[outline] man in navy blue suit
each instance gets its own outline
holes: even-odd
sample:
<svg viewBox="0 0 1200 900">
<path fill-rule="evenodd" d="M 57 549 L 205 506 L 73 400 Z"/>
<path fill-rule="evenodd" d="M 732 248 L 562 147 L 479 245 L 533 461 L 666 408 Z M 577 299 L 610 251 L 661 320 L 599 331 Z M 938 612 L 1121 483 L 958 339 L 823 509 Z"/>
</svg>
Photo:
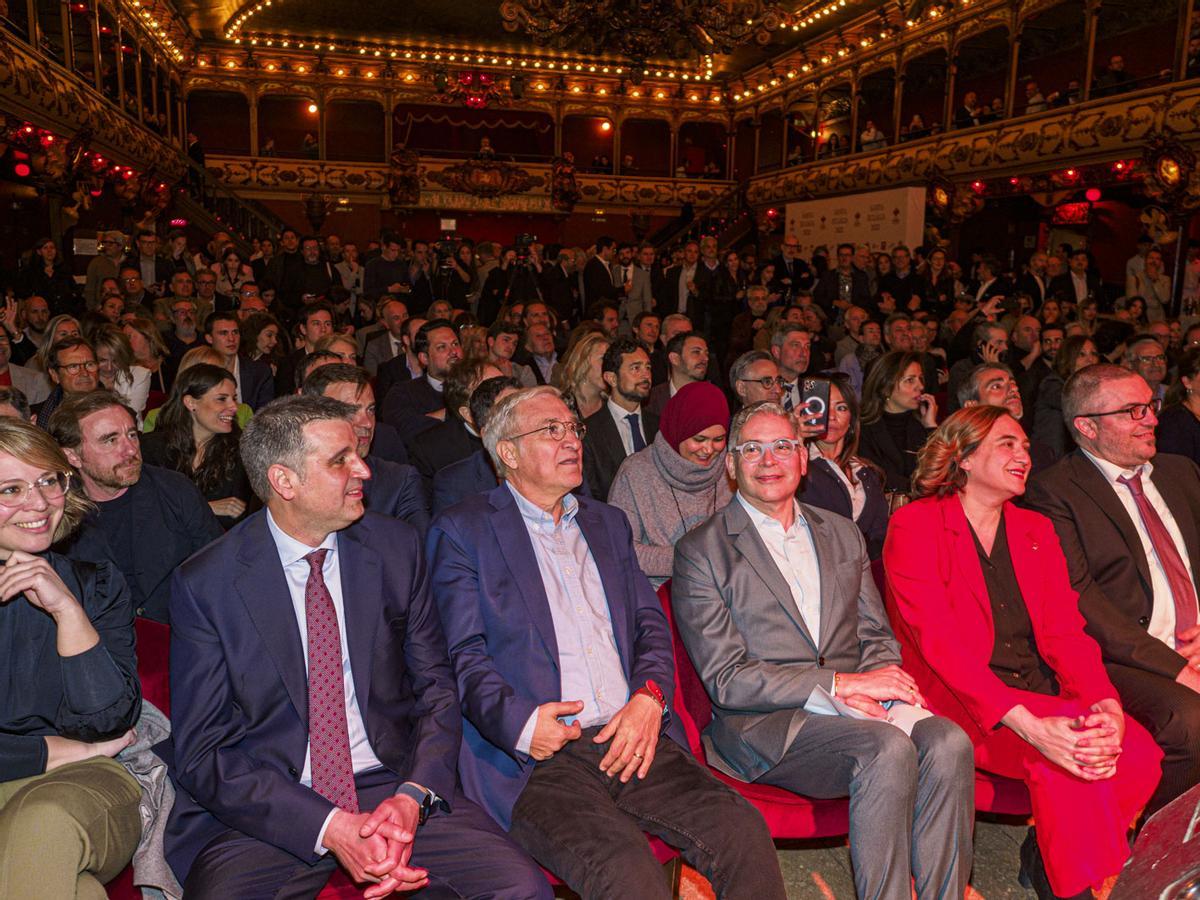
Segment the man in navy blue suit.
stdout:
<svg viewBox="0 0 1200 900">
<path fill-rule="evenodd" d="M 436 472 L 432 480 L 431 512 L 435 516 L 473 494 L 484 492 L 496 487 L 498 479 L 486 450 L 482 449 L 468 457 L 448 465 Z M 506 376 L 483 379 L 471 393 L 468 404 L 472 423 L 481 435 L 486 424 L 487 417 L 495 404 L 504 397 L 521 389 L 522 385 L 514 378 Z"/>
<path fill-rule="evenodd" d="M 532 856 L 586 898 L 667 898 L 670 892 L 641 831 L 650 831 L 681 849 L 685 860 L 707 876 L 721 898 L 785 898 L 785 893 L 770 833 L 752 806 L 709 774 L 689 753 L 680 721 L 670 713 L 674 674 L 671 642 L 665 616 L 635 557 L 628 521 L 617 508 L 569 493 L 582 482 L 583 429 L 555 388 L 544 386 L 517 391 L 493 407 L 484 429 L 485 446 L 505 483 L 454 506 L 435 521 L 429 537 L 432 589 L 447 635 L 465 714 L 459 769 L 464 792 L 486 808 Z"/>
<path fill-rule="evenodd" d="M 429 597 L 427 575 L 417 532 L 405 523 L 363 512 L 363 485 L 371 473 L 357 453 L 351 406 L 323 397 L 298 396 L 279 399 L 258 412 L 242 436 L 242 457 L 251 484 L 266 506 L 181 566 L 173 584 L 171 668 L 173 735 L 167 753 L 177 794 L 165 837 L 165 854 L 190 899 L 315 897 L 338 864 L 364 886 L 367 900 L 417 888 L 437 897 L 550 898 L 546 880 L 490 819 L 458 790 L 454 759 L 461 737 L 458 697 L 438 617 Z"/>
<path fill-rule="evenodd" d="M 372 473 L 371 479 L 364 487 L 364 500 L 367 511 L 394 517 L 413 525 L 424 540 L 430 523 L 428 496 L 424 482 L 415 466 L 393 462 L 381 457 L 374 446 L 377 431 L 376 402 L 369 375 L 365 368 L 338 363 L 320 366 L 307 375 L 301 389 L 302 395 L 325 396 L 348 404 L 356 408 L 352 422 L 357 440 L 357 452 L 366 462 Z"/>
</svg>

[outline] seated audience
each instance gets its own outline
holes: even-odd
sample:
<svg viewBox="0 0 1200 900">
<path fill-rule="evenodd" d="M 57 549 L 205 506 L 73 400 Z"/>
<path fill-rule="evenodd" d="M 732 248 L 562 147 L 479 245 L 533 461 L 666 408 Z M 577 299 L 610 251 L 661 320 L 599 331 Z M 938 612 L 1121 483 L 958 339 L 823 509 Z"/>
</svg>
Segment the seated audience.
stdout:
<svg viewBox="0 0 1200 900">
<path fill-rule="evenodd" d="M 869 558 L 876 561 L 881 555 L 887 530 L 889 509 L 884 489 L 883 475 L 878 467 L 857 455 L 860 436 L 860 416 L 859 405 L 844 376 L 830 377 L 827 425 L 823 431 L 807 439 L 808 468 L 796 497 L 801 502 L 849 518 L 857 524 L 865 541 Z"/>
<path fill-rule="evenodd" d="M 357 441 L 356 450 L 371 471 L 371 478 L 363 485 L 364 501 L 367 511 L 397 518 L 413 526 L 423 538 L 429 527 L 429 512 L 425 489 L 418 472 L 413 466 L 396 461 L 379 452 L 380 423 L 376 420 L 376 403 L 368 372 L 363 368 L 332 362 L 312 370 L 305 379 L 300 394 L 327 397 L 344 403 L 354 409 L 351 421 Z"/>
<path fill-rule="evenodd" d="M 73 531 L 90 505 L 80 494 L 70 492 L 71 465 L 46 432 L 18 419 L 0 418 L 0 557 L 5 561 L 0 583 L 0 618 L 5 674 L 1 683 L 5 700 L 0 718 L 0 887 L 7 898 L 105 897 L 104 885 L 128 864 L 141 837 L 139 784 L 114 757 L 132 743 L 141 703 L 134 648 L 133 611 L 127 584 L 110 562 L 80 563 L 49 548 Z"/>
<path fill-rule="evenodd" d="M 142 437 L 143 462 L 182 473 L 196 484 L 223 528 L 227 530 L 239 521 L 251 507 L 253 495 L 238 453 L 240 430 L 237 421 L 236 387 L 231 373 L 222 367 L 199 363 L 178 375 L 167 403 L 160 411 L 154 431 Z"/>
<path fill-rule="evenodd" d="M 627 457 L 618 469 L 609 492 L 608 502 L 625 512 L 631 526 L 635 553 L 640 567 L 655 589 L 671 577 L 675 544 L 685 533 L 705 521 L 728 502 L 732 495 L 723 462 L 730 413 L 723 391 L 705 381 L 686 384 L 666 403 L 657 434 L 649 446 Z"/>
<path fill-rule="evenodd" d="M 433 594 L 445 627 L 460 688 L 464 725 L 460 765 L 463 786 L 530 854 L 585 898 L 665 898 L 671 895 L 641 831 L 647 827 L 682 850 L 686 859 L 711 881 L 718 897 L 783 898 L 785 894 L 774 847 L 763 820 L 744 799 L 709 774 L 688 751 L 680 720 L 670 714 L 674 678 L 670 634 L 658 600 L 637 564 L 627 520 L 618 509 L 570 493 L 583 481 L 580 425 L 556 389 L 538 386 L 506 397 L 491 411 L 484 433 L 485 445 L 505 483 L 449 509 L 434 523 L 429 540 Z M 595 648 L 597 658 L 585 665 L 585 648 Z"/>
<path fill-rule="evenodd" d="M 503 375 L 500 369 L 488 362 L 466 357 L 453 365 L 446 376 L 443 393 L 446 404 L 446 420 L 413 436 L 409 447 L 411 459 L 428 487 L 436 472 L 447 465 L 457 462 L 483 449 L 482 439 L 470 418 L 469 399 L 475 387 L 484 379 Z"/>
<path fill-rule="evenodd" d="M 131 342 L 128 336 L 117 325 L 104 325 L 95 330 L 93 339 L 98 366 L 97 373 L 99 386 L 116 394 L 136 415 L 140 426 L 150 392 L 151 371 L 136 364 Z"/>
<path fill-rule="evenodd" d="M 242 324 L 235 312 L 214 312 L 207 317 L 204 326 L 206 343 L 221 356 L 223 366 L 232 374 L 235 386 L 237 401 L 257 410 L 274 398 L 274 372 L 266 362 L 252 360 L 242 353 Z"/>
<path fill-rule="evenodd" d="M 880 467 L 884 474 L 884 486 L 888 493 L 908 494 L 916 460 L 916 452 L 924 443 L 928 434 L 937 424 L 937 404 L 933 397 L 925 391 L 920 360 L 914 353 L 892 350 L 880 358 L 871 369 L 863 386 L 862 421 L 859 450 L 862 457 Z"/>
<path fill-rule="evenodd" d="M 1070 430 L 1063 418 L 1062 399 L 1063 387 L 1074 372 L 1099 362 L 1100 358 L 1095 342 L 1089 337 L 1077 335 L 1065 338 L 1055 358 L 1052 371 L 1042 382 L 1039 388 L 1034 411 L 1031 439 L 1048 447 L 1055 459 L 1069 453 L 1075 446 Z"/>
<path fill-rule="evenodd" d="M 423 323 L 416 332 L 413 341 L 413 349 L 425 373 L 420 377 L 394 382 L 383 397 L 379 412 L 380 418 L 398 429 L 407 439 L 445 419 L 444 382 L 452 366 L 463 357 L 457 332 L 449 321 L 444 319 L 433 319 Z"/>
<path fill-rule="evenodd" d="M 1053 521 L 1066 556 L 1072 586 L 1077 592 L 1088 633 L 1098 642 L 1109 675 L 1127 714 L 1147 729 L 1164 751 L 1161 782 L 1146 806 L 1150 815 L 1200 781 L 1200 627 L 1198 621 L 1196 566 L 1200 564 L 1200 534 L 1195 513 L 1200 507 L 1200 470 L 1190 459 L 1156 452 L 1155 432 L 1157 403 L 1142 377 L 1114 365 L 1098 364 L 1079 370 L 1069 378 L 1062 392 L 1063 416 L 1078 448 L 1030 481 L 1027 504 Z"/>
<path fill-rule="evenodd" d="M 602 364 L 612 340 L 599 331 L 585 334 L 576 341 L 562 362 L 557 364 L 551 381 L 573 405 L 580 419 L 584 421 L 605 407 L 608 385 L 604 378 Z M 533 363 L 537 365 L 536 354 Z"/>
<path fill-rule="evenodd" d="M 600 365 L 607 401 L 602 407 L 584 420 L 586 432 L 582 436 L 585 450 L 583 464 L 586 482 L 591 496 L 607 502 L 610 489 L 618 470 L 627 457 L 644 449 L 655 439 L 659 423 L 659 416 L 642 406 L 651 393 L 649 356 L 640 344 L 628 338 L 621 338 L 606 346 Z"/>
<path fill-rule="evenodd" d="M 1020 423 L 1024 416 L 1024 407 L 1018 381 L 1014 378 L 1012 370 L 1002 363 L 982 363 L 968 372 L 959 385 L 958 400 L 960 408 L 983 405 L 1005 408 Z M 1037 439 L 1029 439 L 1029 453 L 1032 465 L 1031 474 L 1035 474 L 1053 463 L 1056 457 L 1049 447 Z"/>
<path fill-rule="evenodd" d="M 46 400 L 34 407 L 36 422 L 44 427 L 55 410 L 69 397 L 94 391 L 98 386 L 98 365 L 92 345 L 82 337 L 69 337 L 54 341 L 46 352 L 47 373 L 53 388 Z"/>
<path fill-rule="evenodd" d="M 419 537 L 409 525 L 364 512 L 362 488 L 371 473 L 358 454 L 351 407 L 326 397 L 281 398 L 260 411 L 245 430 L 242 449 L 250 482 L 266 507 L 179 568 L 172 594 L 172 778 L 178 792 L 165 835 L 165 854 L 189 899 L 265 896 L 315 897 L 339 864 L 359 883 L 371 881 L 370 897 L 423 888 L 459 897 L 550 898 L 543 875 L 458 788 L 455 761 L 461 730 L 458 698 L 441 628 L 430 601 Z"/>
<path fill-rule="evenodd" d="M 111 561 L 127 579 L 136 615 L 167 623 L 170 579 L 179 563 L 222 534 L 221 526 L 196 486 L 182 474 L 153 466 L 143 465 L 135 418 L 114 394 L 99 391 L 69 397 L 51 418 L 47 428 L 78 472 L 83 493 L 93 505 L 64 551 L 74 559 L 96 562 Z"/>
<path fill-rule="evenodd" d="M 924 704 L 913 677 L 900 666 L 901 656 L 872 576 L 863 538 L 851 520 L 796 503 L 795 496 L 808 462 L 794 419 L 781 405 L 763 403 L 741 410 L 732 420 L 726 470 L 737 483 L 736 497 L 714 516 L 682 538 L 676 546 L 671 602 L 680 636 L 713 704 L 713 720 L 705 732 L 710 764 L 740 781 L 772 785 L 812 797 L 850 797 L 849 842 L 858 897 L 904 897 L 961 897 L 971 871 L 974 778 L 969 741 L 958 726 L 946 718 L 926 717 L 912 723 L 910 735 L 888 720 L 900 704 Z M 819 687 L 865 715 L 862 719 L 811 713 L 804 706 Z"/>
<path fill-rule="evenodd" d="M 1016 416 L 1001 405 L 985 405 L 962 409 L 943 422 L 920 452 L 913 485 L 917 500 L 895 513 L 884 553 L 889 612 L 909 668 L 933 711 L 956 721 L 972 739 L 978 768 L 1025 782 L 1031 794 L 1035 823 L 1021 849 L 1022 883 L 1032 883 L 1040 900 L 1062 897 L 1092 898 L 1091 887 L 1118 873 L 1131 851 L 1126 834 L 1158 783 L 1161 753 L 1145 729 L 1126 718 L 1093 639 L 1086 635 L 1063 554 L 1050 520 L 1014 505 L 1032 469 L 1027 440 Z"/>
<path fill-rule="evenodd" d="M 1192 348 L 1182 355 L 1176 368 L 1176 381 L 1167 394 L 1166 405 L 1159 416 L 1159 423 L 1156 431 L 1158 452 L 1187 456 L 1200 465 L 1200 349 Z"/>
<path fill-rule="evenodd" d="M 169 392 L 177 367 L 175 361 L 169 360 L 169 353 L 158 329 L 152 320 L 140 317 L 126 318 L 121 329 L 130 342 L 135 365 L 145 369 L 150 373 L 145 410 L 156 409 L 164 403 Z"/>
<path fill-rule="evenodd" d="M 209 345 L 200 345 L 185 353 L 178 363 L 177 378 L 193 366 L 204 364 L 223 368 L 223 357 Z M 147 434 L 153 432 L 156 426 L 162 407 L 148 411 L 144 417 L 142 431 Z M 244 428 L 254 412 L 246 403 L 237 403 L 236 421 L 239 428 Z"/>
<path fill-rule="evenodd" d="M 505 376 L 515 378 L 525 387 L 535 386 L 537 382 L 530 367 L 513 361 L 513 356 L 517 351 L 521 335 L 521 328 L 502 321 L 497 321 L 488 328 L 486 339 L 487 361 L 494 366 Z"/>
<path fill-rule="evenodd" d="M 282 330 L 279 321 L 270 313 L 260 312 L 241 320 L 241 346 L 247 359 L 268 365 L 274 379 L 283 356 L 281 338 Z"/>
<path fill-rule="evenodd" d="M 1154 398 L 1161 402 L 1165 397 L 1167 389 L 1165 382 L 1168 371 L 1167 351 L 1163 343 L 1152 334 L 1139 334 L 1127 341 L 1123 362 L 1126 368 L 1142 377 L 1151 388 Z"/>
<path fill-rule="evenodd" d="M 708 372 L 710 358 L 707 339 L 696 331 L 683 331 L 673 336 L 664 346 L 669 369 L 666 381 L 654 385 L 645 404 L 646 411 L 660 417 L 667 402 L 681 388 L 686 384 L 705 380 Z"/>
<path fill-rule="evenodd" d="M 433 477 L 431 511 L 435 518 L 447 509 L 474 494 L 488 491 L 497 486 L 499 480 L 486 449 L 481 449 L 468 457 L 440 469 Z M 500 400 L 523 387 L 516 379 L 505 377 L 485 378 L 472 392 L 469 402 L 471 420 L 477 431 L 481 434 L 491 410 Z"/>
<path fill-rule="evenodd" d="M 19 419 L 25 422 L 30 422 L 32 417 L 32 411 L 27 399 L 22 391 L 14 387 L 0 387 L 0 417 L 7 417 Z"/>
<path fill-rule="evenodd" d="M 777 364 L 780 375 L 783 379 L 781 405 L 789 412 L 801 406 L 803 391 L 802 377 L 809 369 L 811 344 L 813 335 L 803 324 L 785 323 L 775 330 L 770 339 L 770 352 Z"/>
<path fill-rule="evenodd" d="M 780 402 L 782 395 L 783 381 L 774 358 L 768 351 L 749 350 L 737 357 L 730 369 L 729 384 L 735 398 L 742 408 L 760 402 Z"/>
<path fill-rule="evenodd" d="M 0 330 L 0 386 L 12 386 L 21 391 L 31 403 L 38 404 L 47 399 L 51 392 L 52 387 L 46 375 L 39 371 L 23 366 L 11 361 L 12 344 L 7 332 Z"/>
</svg>

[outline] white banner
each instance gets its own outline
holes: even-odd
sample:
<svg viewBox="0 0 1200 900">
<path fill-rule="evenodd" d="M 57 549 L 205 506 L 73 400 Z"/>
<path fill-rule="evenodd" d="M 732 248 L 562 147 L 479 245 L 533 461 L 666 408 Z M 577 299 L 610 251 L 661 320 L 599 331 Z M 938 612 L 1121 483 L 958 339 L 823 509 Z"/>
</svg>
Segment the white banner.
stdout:
<svg viewBox="0 0 1200 900">
<path fill-rule="evenodd" d="M 901 242 L 910 248 L 923 244 L 926 190 L 919 187 L 906 187 L 833 198 L 789 203 L 786 207 L 786 233 L 799 239 L 801 256 L 809 257 L 815 247 L 826 245 L 832 262 L 837 243 L 867 244 L 873 252 L 888 251 Z"/>
</svg>

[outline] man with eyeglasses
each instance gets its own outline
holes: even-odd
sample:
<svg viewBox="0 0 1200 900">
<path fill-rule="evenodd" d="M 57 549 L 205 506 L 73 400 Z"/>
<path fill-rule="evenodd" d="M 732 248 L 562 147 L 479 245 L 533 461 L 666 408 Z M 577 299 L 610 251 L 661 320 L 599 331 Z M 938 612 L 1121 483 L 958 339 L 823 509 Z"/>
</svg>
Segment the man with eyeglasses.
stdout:
<svg viewBox="0 0 1200 900">
<path fill-rule="evenodd" d="M 925 714 L 915 680 L 901 668 L 901 654 L 873 577 L 864 539 L 853 521 L 796 501 L 795 496 L 809 460 L 792 415 L 779 404 L 761 403 L 739 411 L 731 422 L 727 472 L 738 483 L 734 500 L 676 544 L 671 603 L 680 636 L 713 703 L 714 720 L 706 731 L 710 765 L 743 782 L 769 784 L 812 797 L 850 797 L 849 837 L 857 894 L 861 897 L 908 898 L 913 880 L 918 898 L 962 897 L 971 871 L 974 776 L 972 745 L 964 732 L 950 720 Z M 806 708 L 815 692 L 864 714 L 862 718 L 819 714 Z"/>
<path fill-rule="evenodd" d="M 1152 390 L 1154 399 L 1161 401 L 1165 398 L 1166 390 L 1165 381 L 1168 369 L 1168 360 L 1164 343 L 1151 333 L 1134 337 L 1127 345 L 1124 362 L 1126 367 L 1143 378 Z"/>
<path fill-rule="evenodd" d="M 689 752 L 680 719 L 671 712 L 674 677 L 670 634 L 659 601 L 636 561 L 628 521 L 618 508 L 570 494 L 582 481 L 584 430 L 554 387 L 542 386 L 516 392 L 499 401 L 485 420 L 484 442 L 503 484 L 451 507 L 434 522 L 429 539 L 431 589 L 447 635 L 464 714 L 460 775 L 467 797 L 481 804 L 528 853 L 584 897 L 669 898 L 670 891 L 641 831 L 652 830 L 674 845 L 710 879 L 719 898 L 783 898 L 785 894 L 774 847 L 763 820 L 749 804 L 707 772 Z"/>
<path fill-rule="evenodd" d="M 780 403 L 782 396 L 784 382 L 774 358 L 766 351 L 749 350 L 738 357 L 731 368 L 730 375 L 730 384 L 741 406 L 746 407 L 762 402 Z"/>
<path fill-rule="evenodd" d="M 1200 627 L 1198 619 L 1196 574 L 1200 565 L 1200 470 L 1189 458 L 1156 452 L 1157 401 L 1144 378 L 1127 369 L 1106 363 L 1081 368 L 1063 386 L 1062 415 L 1078 449 L 1030 480 L 1025 502 L 1051 518 L 1059 535 L 1089 634 L 1098 642 L 1109 675 L 1128 714 L 1149 730 L 1164 752 L 1161 781 L 1146 810 L 1150 815 L 1200 781 Z"/>
<path fill-rule="evenodd" d="M 178 362 L 187 351 L 200 344 L 197 326 L 197 303 L 187 298 L 176 298 L 172 303 L 170 309 L 173 328 L 166 341 L 169 353 L 176 366 Z"/>
<path fill-rule="evenodd" d="M 132 307 L 137 305 L 148 306 L 153 305 L 153 297 L 146 288 L 139 270 L 131 266 L 124 266 L 120 270 L 118 279 L 122 297 L 127 305 Z"/>
<path fill-rule="evenodd" d="M 92 345 L 82 337 L 65 337 L 53 344 L 47 355 L 47 373 L 53 388 L 43 402 L 32 407 L 34 412 L 34 422 L 44 428 L 54 410 L 69 396 L 90 393 L 98 388 L 98 366 Z"/>
</svg>

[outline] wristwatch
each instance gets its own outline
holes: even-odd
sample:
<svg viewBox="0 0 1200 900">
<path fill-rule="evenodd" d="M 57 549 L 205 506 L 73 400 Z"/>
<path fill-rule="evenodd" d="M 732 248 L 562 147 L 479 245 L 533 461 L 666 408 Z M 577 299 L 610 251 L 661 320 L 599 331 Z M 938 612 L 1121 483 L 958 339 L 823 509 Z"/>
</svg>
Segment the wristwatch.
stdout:
<svg viewBox="0 0 1200 900">
<path fill-rule="evenodd" d="M 419 807 L 419 816 L 418 825 L 424 825 L 433 807 L 433 793 L 410 783 L 406 783 L 397 788 L 396 795 L 406 796 L 416 801 Z"/>
<path fill-rule="evenodd" d="M 648 696 L 657 702 L 664 712 L 666 708 L 666 702 L 664 693 L 655 681 L 648 679 L 643 686 L 634 691 L 634 695 L 641 694 Z"/>
</svg>

